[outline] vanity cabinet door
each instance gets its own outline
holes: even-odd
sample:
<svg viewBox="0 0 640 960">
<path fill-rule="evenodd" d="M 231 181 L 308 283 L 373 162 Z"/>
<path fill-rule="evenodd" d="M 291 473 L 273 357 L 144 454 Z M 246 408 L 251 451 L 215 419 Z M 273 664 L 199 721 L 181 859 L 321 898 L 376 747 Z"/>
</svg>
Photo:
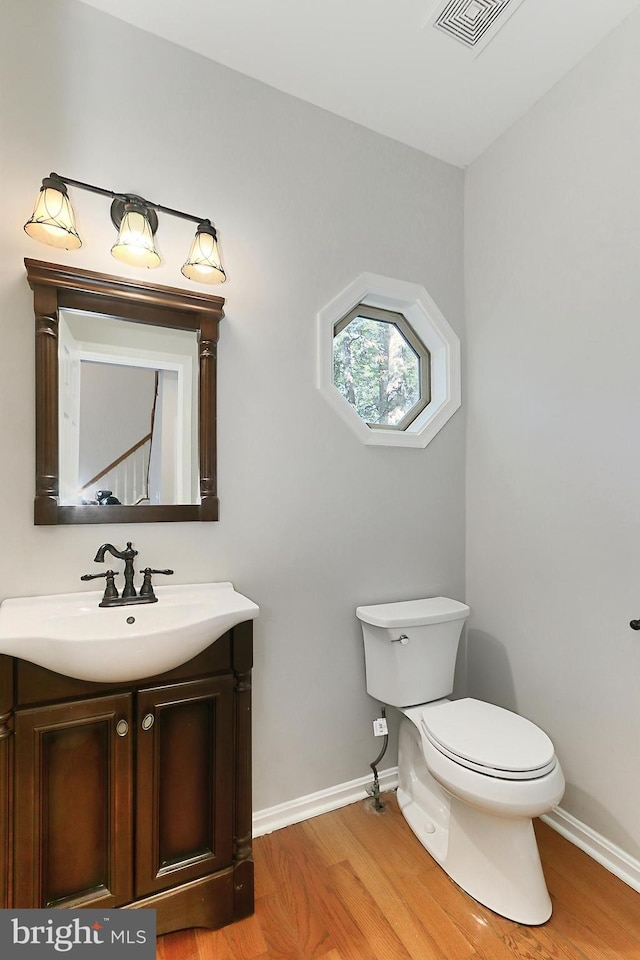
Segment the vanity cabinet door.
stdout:
<svg viewBox="0 0 640 960">
<path fill-rule="evenodd" d="M 231 865 L 233 856 L 234 752 L 234 681 L 231 673 L 193 681 L 139 690 L 137 697 L 136 846 L 135 896 L 139 897 L 208 875 Z"/>
<path fill-rule="evenodd" d="M 15 711 L 15 785 L 14 906 L 18 908 L 71 907 L 116 907 L 132 900 L 132 694 L 122 694 Z"/>
</svg>

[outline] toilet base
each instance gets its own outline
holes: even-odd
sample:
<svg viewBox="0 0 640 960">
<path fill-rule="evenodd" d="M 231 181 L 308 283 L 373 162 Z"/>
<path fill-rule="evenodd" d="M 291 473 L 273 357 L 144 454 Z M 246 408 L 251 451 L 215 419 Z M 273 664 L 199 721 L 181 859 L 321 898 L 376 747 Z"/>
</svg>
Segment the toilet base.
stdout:
<svg viewBox="0 0 640 960">
<path fill-rule="evenodd" d="M 420 733 L 411 721 L 405 718 L 400 727 L 398 803 L 406 820 L 422 844 L 452 879 L 473 898 L 495 912 L 511 920 L 528 925 L 540 925 L 550 918 L 552 907 L 543 874 L 532 822 L 528 817 L 498 815 L 478 808 L 453 796 L 438 783 L 428 770 L 422 751 Z"/>
</svg>

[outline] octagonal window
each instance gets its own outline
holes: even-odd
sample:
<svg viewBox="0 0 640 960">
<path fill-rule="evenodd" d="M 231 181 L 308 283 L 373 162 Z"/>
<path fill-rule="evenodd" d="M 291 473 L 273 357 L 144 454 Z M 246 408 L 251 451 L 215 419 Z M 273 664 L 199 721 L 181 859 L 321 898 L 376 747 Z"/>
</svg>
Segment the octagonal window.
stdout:
<svg viewBox="0 0 640 960">
<path fill-rule="evenodd" d="M 430 400 L 430 352 L 401 314 L 363 304 L 359 304 L 335 324 L 333 331 L 333 384 L 362 420 L 372 429 L 405 430 L 425 408 Z"/>
<path fill-rule="evenodd" d="M 318 312 L 318 387 L 327 402 L 363 444 L 425 448 L 460 407 L 460 343 L 456 334 L 424 287 L 417 284 L 365 272 L 351 282 Z"/>
</svg>

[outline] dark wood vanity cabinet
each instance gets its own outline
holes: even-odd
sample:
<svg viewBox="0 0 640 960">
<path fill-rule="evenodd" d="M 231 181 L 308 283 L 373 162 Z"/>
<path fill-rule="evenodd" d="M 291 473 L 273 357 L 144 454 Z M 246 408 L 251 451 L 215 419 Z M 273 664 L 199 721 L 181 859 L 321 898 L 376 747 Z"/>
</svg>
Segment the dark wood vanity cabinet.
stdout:
<svg viewBox="0 0 640 960">
<path fill-rule="evenodd" d="M 133 899 L 130 875 L 132 830 L 132 736 L 114 739 L 117 722 L 133 722 L 132 694 L 123 694 L 17 710 L 15 716 L 14 906 L 25 907 L 72 906 L 117 907 Z"/>
<path fill-rule="evenodd" d="M 250 691 L 252 623 L 238 625 L 188 663 L 167 674 L 135 683 L 99 684 L 69 679 L 24 661 L 0 656 L 0 907 L 148 907 L 156 909 L 158 934 L 189 926 L 219 927 L 253 912 L 253 866 L 251 856 Z"/>
</svg>

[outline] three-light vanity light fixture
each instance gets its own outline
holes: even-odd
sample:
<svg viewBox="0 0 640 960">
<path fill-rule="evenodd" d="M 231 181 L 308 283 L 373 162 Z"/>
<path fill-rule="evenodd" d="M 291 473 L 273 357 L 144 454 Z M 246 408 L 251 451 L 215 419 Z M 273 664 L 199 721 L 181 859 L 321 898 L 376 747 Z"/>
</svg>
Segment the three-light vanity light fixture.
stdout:
<svg viewBox="0 0 640 960">
<path fill-rule="evenodd" d="M 137 195 L 119 193 L 52 173 L 44 179 L 31 217 L 23 227 L 30 237 L 51 246 L 72 250 L 80 248 L 83 243 L 76 228 L 74 212 L 68 194 L 67 185 L 112 198 L 111 219 L 119 234 L 110 252 L 116 259 L 129 265 L 152 268 L 160 265 L 161 259 L 155 247 L 154 238 L 158 225 L 157 212 L 192 221 L 198 224 L 188 257 L 180 271 L 187 279 L 206 284 L 216 284 L 224 282 L 226 278 L 219 253 L 216 230 L 209 220 L 198 217 L 148 201 Z"/>
</svg>

